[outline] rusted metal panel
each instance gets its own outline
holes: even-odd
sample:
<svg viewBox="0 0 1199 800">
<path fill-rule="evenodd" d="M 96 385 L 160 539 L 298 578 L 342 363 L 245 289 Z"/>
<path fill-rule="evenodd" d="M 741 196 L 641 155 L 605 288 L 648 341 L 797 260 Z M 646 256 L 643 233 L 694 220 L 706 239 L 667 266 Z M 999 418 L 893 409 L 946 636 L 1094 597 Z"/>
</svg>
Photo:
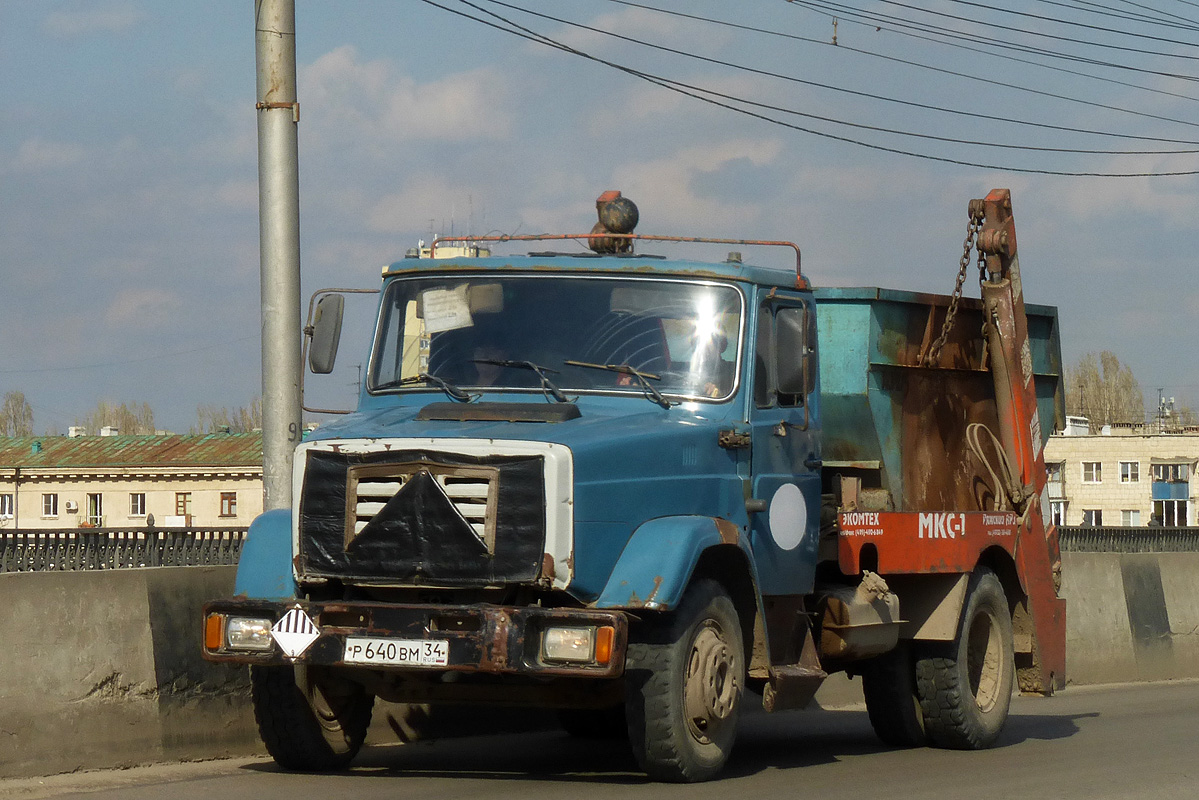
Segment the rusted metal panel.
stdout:
<svg viewBox="0 0 1199 800">
<path fill-rule="evenodd" d="M 628 619 L 622 612 L 577 609 L 503 606 L 418 605 L 336 601 L 327 603 L 309 602 L 297 603 L 318 627 L 320 635 L 298 658 L 289 659 L 277 648 L 263 654 L 206 650 L 203 655 L 209 661 L 270 664 L 290 663 L 335 666 L 343 664 L 345 637 L 358 636 L 449 641 L 449 664 L 443 667 L 399 666 L 379 668 L 388 674 L 426 676 L 440 672 L 478 673 L 511 676 L 569 676 L 577 678 L 614 678 L 622 675 L 628 639 Z M 606 664 L 572 664 L 543 661 L 540 652 L 540 634 L 546 627 L 553 626 L 611 626 L 614 630 L 611 658 Z M 215 613 L 280 619 L 297 601 L 276 602 L 224 600 L 205 604 L 204 616 Z"/>
<path fill-rule="evenodd" d="M 934 366 L 919 366 L 932 340 L 943 328 L 950 297 L 864 287 L 860 289 L 817 289 L 825 465 L 865 476 L 864 487 L 888 490 L 894 509 L 909 511 L 963 510 L 980 511 L 994 508 L 994 497 L 999 490 L 989 465 L 971 452 L 969 430 L 977 422 L 998 435 L 1001 428 L 991 370 L 993 354 L 982 337 L 984 303 L 980 299 L 963 298 Z M 1057 400 L 1062 396 L 1056 312 L 1051 308 L 1029 306 L 1030 363 L 1038 400 L 1027 410 L 1046 432 L 1055 429 Z"/>
<path fill-rule="evenodd" d="M 1019 518 L 1012 512 L 850 512 L 839 515 L 839 563 L 843 572 L 852 575 L 861 574 L 863 548 L 869 545 L 877 555 L 877 572 L 884 575 L 927 573 L 967 573 L 973 570 L 984 550 L 997 546 L 1012 554 L 1015 550 Z"/>
</svg>

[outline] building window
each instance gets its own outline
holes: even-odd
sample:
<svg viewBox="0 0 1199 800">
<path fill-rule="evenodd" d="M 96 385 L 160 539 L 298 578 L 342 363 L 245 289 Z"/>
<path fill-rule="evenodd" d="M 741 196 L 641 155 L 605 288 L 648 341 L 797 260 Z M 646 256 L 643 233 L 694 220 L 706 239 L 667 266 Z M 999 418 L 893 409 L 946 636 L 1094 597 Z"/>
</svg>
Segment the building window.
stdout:
<svg viewBox="0 0 1199 800">
<path fill-rule="evenodd" d="M 1125 527 L 1135 527 L 1141 525 L 1141 517 L 1140 510 L 1121 510 L 1121 525 Z"/>
<path fill-rule="evenodd" d="M 1139 483 L 1139 462 L 1135 461 L 1119 461 L 1120 475 L 1120 483 Z"/>
<path fill-rule="evenodd" d="M 103 506 L 103 501 L 102 494 L 98 493 L 88 493 L 86 496 L 86 524 L 91 527 L 102 527 L 104 523 Z"/>
<path fill-rule="evenodd" d="M 1156 522 L 1164 527 L 1182 527 L 1187 526 L 1188 514 L 1188 500 L 1159 500 L 1153 502 L 1153 515 Z"/>
<path fill-rule="evenodd" d="M 1185 463 L 1179 464 L 1156 464 L 1152 466 L 1153 476 L 1154 482 L 1165 483 L 1186 483 L 1189 478 L 1189 465 Z"/>
<path fill-rule="evenodd" d="M 58 493 L 46 493 L 42 495 L 42 517 L 57 517 L 59 513 L 58 508 Z"/>
<path fill-rule="evenodd" d="M 189 492 L 175 492 L 175 516 L 185 516 L 191 514 L 192 500 L 192 494 Z"/>
<path fill-rule="evenodd" d="M 1062 500 L 1050 501 L 1050 520 L 1053 525 L 1062 526 L 1066 525 L 1066 513 L 1067 501 Z"/>
<path fill-rule="evenodd" d="M 130 501 L 129 510 L 130 517 L 142 517 L 146 516 L 146 498 L 144 493 L 130 493 L 129 497 Z"/>
<path fill-rule="evenodd" d="M 1048 480 L 1049 483 L 1062 483 L 1064 466 L 1063 462 L 1047 462 L 1046 465 Z"/>
<path fill-rule="evenodd" d="M 237 514 L 237 496 L 236 492 L 221 492 L 220 497 L 220 517 L 235 517 Z"/>
<path fill-rule="evenodd" d="M 1100 483 L 1102 479 L 1101 476 L 1101 462 L 1082 462 L 1082 483 Z"/>
<path fill-rule="evenodd" d="M 14 515 L 14 494 L 0 494 L 0 519 L 11 519 Z"/>
<path fill-rule="evenodd" d="M 1084 509 L 1082 513 L 1083 515 L 1083 519 L 1082 524 L 1085 526 L 1097 527 L 1102 525 L 1102 511 L 1097 509 Z"/>
</svg>

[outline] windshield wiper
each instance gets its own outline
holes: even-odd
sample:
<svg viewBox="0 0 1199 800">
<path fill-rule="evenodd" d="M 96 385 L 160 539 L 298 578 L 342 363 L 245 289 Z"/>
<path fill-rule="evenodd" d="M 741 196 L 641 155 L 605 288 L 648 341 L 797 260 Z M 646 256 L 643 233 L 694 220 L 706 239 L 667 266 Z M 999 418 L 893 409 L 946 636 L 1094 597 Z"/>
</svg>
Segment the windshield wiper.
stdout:
<svg viewBox="0 0 1199 800">
<path fill-rule="evenodd" d="M 422 372 L 414 375 L 385 382 L 374 387 L 377 391 L 417 383 L 431 383 L 440 387 L 450 398 L 459 402 L 468 403 L 478 398 L 479 395 L 471 395 L 450 382 L 437 376 Z"/>
<path fill-rule="evenodd" d="M 538 365 L 530 361 L 522 360 L 490 359 L 471 359 L 475 363 L 482 363 L 507 368 L 522 368 L 535 372 L 539 377 L 543 392 L 548 392 L 555 401 L 562 403 L 572 402 L 548 377 L 546 373 L 558 374 L 559 371 Z"/>
<path fill-rule="evenodd" d="M 565 365 L 595 369 L 599 369 L 634 376 L 645 390 L 647 398 L 664 408 L 669 409 L 672 405 L 671 401 L 665 399 L 659 391 L 651 384 L 649 380 L 661 380 L 661 376 L 651 373 L 641 371 L 627 364 L 599 364 L 569 360 L 564 360 Z"/>
</svg>

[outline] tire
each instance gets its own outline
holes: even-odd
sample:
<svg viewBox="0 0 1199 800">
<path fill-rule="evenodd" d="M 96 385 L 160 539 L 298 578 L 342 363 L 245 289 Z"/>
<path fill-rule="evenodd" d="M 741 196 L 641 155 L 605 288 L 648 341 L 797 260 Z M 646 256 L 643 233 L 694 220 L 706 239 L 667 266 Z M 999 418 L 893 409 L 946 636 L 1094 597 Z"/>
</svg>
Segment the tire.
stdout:
<svg viewBox="0 0 1199 800">
<path fill-rule="evenodd" d="M 918 747 L 928 743 L 920 700 L 917 690 L 915 662 L 910 642 L 902 640 L 895 649 L 868 662 L 861 673 L 863 690 L 869 718 L 875 733 L 886 744 L 896 747 Z"/>
<path fill-rule="evenodd" d="M 572 737 L 581 739 L 600 740 L 612 740 L 624 738 L 628 731 L 624 705 L 607 708 L 595 709 L 560 709 L 557 714 L 559 724 Z"/>
<path fill-rule="evenodd" d="M 1003 588 L 995 574 L 987 568 L 978 568 L 971 577 L 955 640 L 949 643 L 929 645 L 916 664 L 917 682 L 926 731 L 932 744 L 943 748 L 969 750 L 983 749 L 994 743 L 1004 727 L 1010 706 L 1015 672 L 1010 611 Z"/>
<path fill-rule="evenodd" d="M 660 620 L 645 622 L 632 636 L 626 662 L 626 712 L 630 743 L 637 761 L 651 779 L 681 783 L 702 781 L 715 777 L 728 759 L 735 737 L 745 679 L 745 650 L 739 618 L 730 597 L 717 582 L 704 579 L 690 585 L 678 609 Z"/>
<path fill-rule="evenodd" d="M 325 772 L 345 769 L 356 755 L 364 742 L 371 718 L 374 696 L 351 683 L 322 684 L 315 670 L 309 670 L 306 691 L 297 679 L 297 670 L 289 666 L 251 667 L 252 698 L 260 735 L 269 753 L 279 766 L 287 770 L 309 772 Z"/>
</svg>

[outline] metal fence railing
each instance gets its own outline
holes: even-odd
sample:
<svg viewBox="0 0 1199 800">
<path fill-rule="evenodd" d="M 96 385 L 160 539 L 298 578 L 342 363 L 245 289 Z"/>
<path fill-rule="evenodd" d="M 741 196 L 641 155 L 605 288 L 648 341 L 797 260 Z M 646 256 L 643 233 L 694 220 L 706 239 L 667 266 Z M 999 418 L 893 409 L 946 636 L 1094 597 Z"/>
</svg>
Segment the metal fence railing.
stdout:
<svg viewBox="0 0 1199 800">
<path fill-rule="evenodd" d="M 1156 553 L 1199 552 L 1199 527 L 1070 527 L 1058 527 L 1060 549 L 1065 552 L 1114 553 Z"/>
<path fill-rule="evenodd" d="M 223 528 L 151 530 L 147 529 L 37 529 L 0 531 L 0 572 L 97 570 L 165 566 L 209 566 L 237 564 L 247 528 Z"/>
</svg>

